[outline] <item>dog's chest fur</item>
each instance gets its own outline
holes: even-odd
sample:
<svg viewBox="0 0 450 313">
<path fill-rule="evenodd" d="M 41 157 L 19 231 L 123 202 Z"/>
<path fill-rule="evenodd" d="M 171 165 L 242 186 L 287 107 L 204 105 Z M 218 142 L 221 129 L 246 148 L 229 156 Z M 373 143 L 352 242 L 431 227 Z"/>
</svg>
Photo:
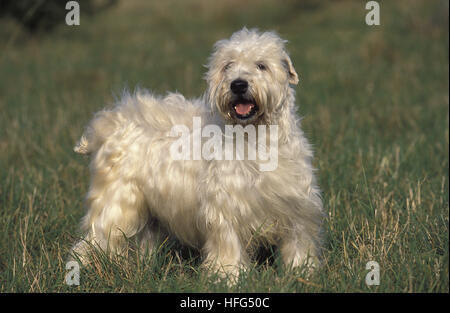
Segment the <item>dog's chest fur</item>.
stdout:
<svg viewBox="0 0 450 313">
<path fill-rule="evenodd" d="M 217 225 L 225 221 L 233 221 L 241 226 L 239 236 L 246 241 L 250 241 L 250 237 L 261 236 L 274 242 L 275 238 L 270 238 L 277 225 L 276 216 L 272 209 L 275 194 L 271 194 L 270 189 L 273 184 L 279 184 L 276 173 L 267 173 L 259 171 L 257 161 L 228 161 L 212 160 L 208 162 L 203 161 L 203 167 L 198 166 L 198 161 L 184 160 L 176 162 L 162 162 L 159 168 L 153 168 L 151 178 L 147 174 L 145 182 L 148 206 L 152 215 L 165 225 L 183 242 L 193 246 L 201 246 L 205 240 L 204 235 L 208 233 L 207 228 L 211 225 Z"/>
</svg>

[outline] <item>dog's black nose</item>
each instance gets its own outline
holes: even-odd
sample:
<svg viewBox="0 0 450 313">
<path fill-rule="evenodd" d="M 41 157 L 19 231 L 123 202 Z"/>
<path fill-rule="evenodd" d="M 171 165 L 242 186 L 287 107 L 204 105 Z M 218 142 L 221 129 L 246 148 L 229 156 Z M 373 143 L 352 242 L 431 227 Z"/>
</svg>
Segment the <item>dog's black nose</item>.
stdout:
<svg viewBox="0 0 450 313">
<path fill-rule="evenodd" d="M 248 87 L 248 82 L 244 80 L 240 79 L 235 79 L 237 80 L 232 81 L 230 87 L 233 93 L 238 94 L 243 94 L 247 91 Z"/>
</svg>

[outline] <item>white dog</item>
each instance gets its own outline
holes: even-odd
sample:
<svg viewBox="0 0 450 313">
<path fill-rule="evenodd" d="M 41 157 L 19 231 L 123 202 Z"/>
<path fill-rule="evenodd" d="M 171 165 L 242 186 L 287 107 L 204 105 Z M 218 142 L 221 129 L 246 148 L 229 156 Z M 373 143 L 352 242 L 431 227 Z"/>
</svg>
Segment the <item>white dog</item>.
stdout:
<svg viewBox="0 0 450 313">
<path fill-rule="evenodd" d="M 293 266 L 318 264 L 320 249 L 320 229 L 323 216 L 321 199 L 311 163 L 312 150 L 300 127 L 296 111 L 294 89 L 290 86 L 298 84 L 298 76 L 284 48 L 285 41 L 272 32 L 260 32 L 244 28 L 227 39 L 217 42 L 209 62 L 206 78 L 209 87 L 202 98 L 189 101 L 179 94 L 170 94 L 165 97 L 159 97 L 141 90 L 132 95 L 126 94 L 113 108 L 99 112 L 91 122 L 75 148 L 75 152 L 91 154 L 91 182 L 86 201 L 88 211 L 81 224 L 86 237 L 74 246 L 73 251 L 84 262 L 88 262 L 89 247 L 95 246 L 121 254 L 126 248 L 126 237 L 138 238 L 142 249 L 153 248 L 161 226 L 185 244 L 202 250 L 205 264 L 220 273 L 236 275 L 249 261 L 249 255 L 261 244 L 278 245 L 285 264 Z M 267 145 L 277 145 L 277 166 L 272 170 L 262 171 L 259 166 L 265 162 L 260 159 L 229 160 L 220 156 L 230 152 L 227 145 L 219 154 L 219 158 L 209 159 L 176 160 L 169 153 L 178 139 L 170 135 L 176 125 L 184 125 L 195 136 L 193 119 L 200 116 L 202 125 L 214 125 L 222 130 L 233 125 L 234 134 L 249 142 L 249 135 L 243 126 L 277 125 L 276 142 L 266 140 Z M 258 127 L 257 136 L 265 136 Z"/>
</svg>

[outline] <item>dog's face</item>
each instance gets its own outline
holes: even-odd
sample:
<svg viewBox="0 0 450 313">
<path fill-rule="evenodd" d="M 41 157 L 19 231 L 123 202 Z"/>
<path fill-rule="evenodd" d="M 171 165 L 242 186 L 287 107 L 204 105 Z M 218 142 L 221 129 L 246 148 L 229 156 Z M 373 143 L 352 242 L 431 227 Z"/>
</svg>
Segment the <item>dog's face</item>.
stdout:
<svg viewBox="0 0 450 313">
<path fill-rule="evenodd" d="M 231 123 L 244 124 L 257 124 L 262 117 L 278 109 L 283 104 L 289 89 L 289 84 L 298 84 L 298 77 L 290 59 L 284 49 L 284 42 L 277 34 L 270 32 L 260 33 L 255 30 L 248 30 L 246 28 L 233 34 L 231 38 L 217 42 L 208 66 L 209 70 L 205 76 L 208 83 L 208 90 L 207 94 L 209 103 L 219 111 L 225 119 Z"/>
</svg>

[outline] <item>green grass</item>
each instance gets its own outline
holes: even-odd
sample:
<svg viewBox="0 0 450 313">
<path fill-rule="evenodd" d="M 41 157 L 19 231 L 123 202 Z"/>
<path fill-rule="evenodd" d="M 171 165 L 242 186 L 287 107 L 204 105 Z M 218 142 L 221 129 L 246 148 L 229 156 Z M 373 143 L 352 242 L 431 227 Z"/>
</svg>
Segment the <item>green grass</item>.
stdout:
<svg viewBox="0 0 450 313">
<path fill-rule="evenodd" d="M 449 292 L 449 60 L 448 3 L 443 1 L 381 1 L 381 26 L 371 28 L 365 24 L 365 1 L 286 1 L 282 7 L 278 1 L 197 1 L 126 1 L 94 18 L 82 17 L 80 27 L 62 26 L 48 36 L 30 37 L 9 20 L 0 20 L 0 292 L 210 292 Z M 111 102 L 123 88 L 139 85 L 160 93 L 177 90 L 188 96 L 199 96 L 206 87 L 202 77 L 205 63 L 215 41 L 228 36 L 245 25 L 278 32 L 289 41 L 288 48 L 300 78 L 297 94 L 305 132 L 315 146 L 315 159 L 327 217 L 324 227 L 326 238 L 323 267 L 307 279 L 301 271 L 284 270 L 276 253 L 274 263 L 257 265 L 232 288 L 209 277 L 201 270 L 199 256 L 193 251 L 179 248 L 177 243 L 167 242 L 158 249 L 153 258 L 141 261 L 132 251 L 127 259 L 108 260 L 100 255 L 94 267 L 81 269 L 81 286 L 71 287 L 64 284 L 66 256 L 70 247 L 79 234 L 78 224 L 84 212 L 83 200 L 88 184 L 88 159 L 72 153 L 72 148 L 93 113 Z M 381 269 L 380 286 L 365 286 L 365 263 L 377 260 Z"/>
</svg>

